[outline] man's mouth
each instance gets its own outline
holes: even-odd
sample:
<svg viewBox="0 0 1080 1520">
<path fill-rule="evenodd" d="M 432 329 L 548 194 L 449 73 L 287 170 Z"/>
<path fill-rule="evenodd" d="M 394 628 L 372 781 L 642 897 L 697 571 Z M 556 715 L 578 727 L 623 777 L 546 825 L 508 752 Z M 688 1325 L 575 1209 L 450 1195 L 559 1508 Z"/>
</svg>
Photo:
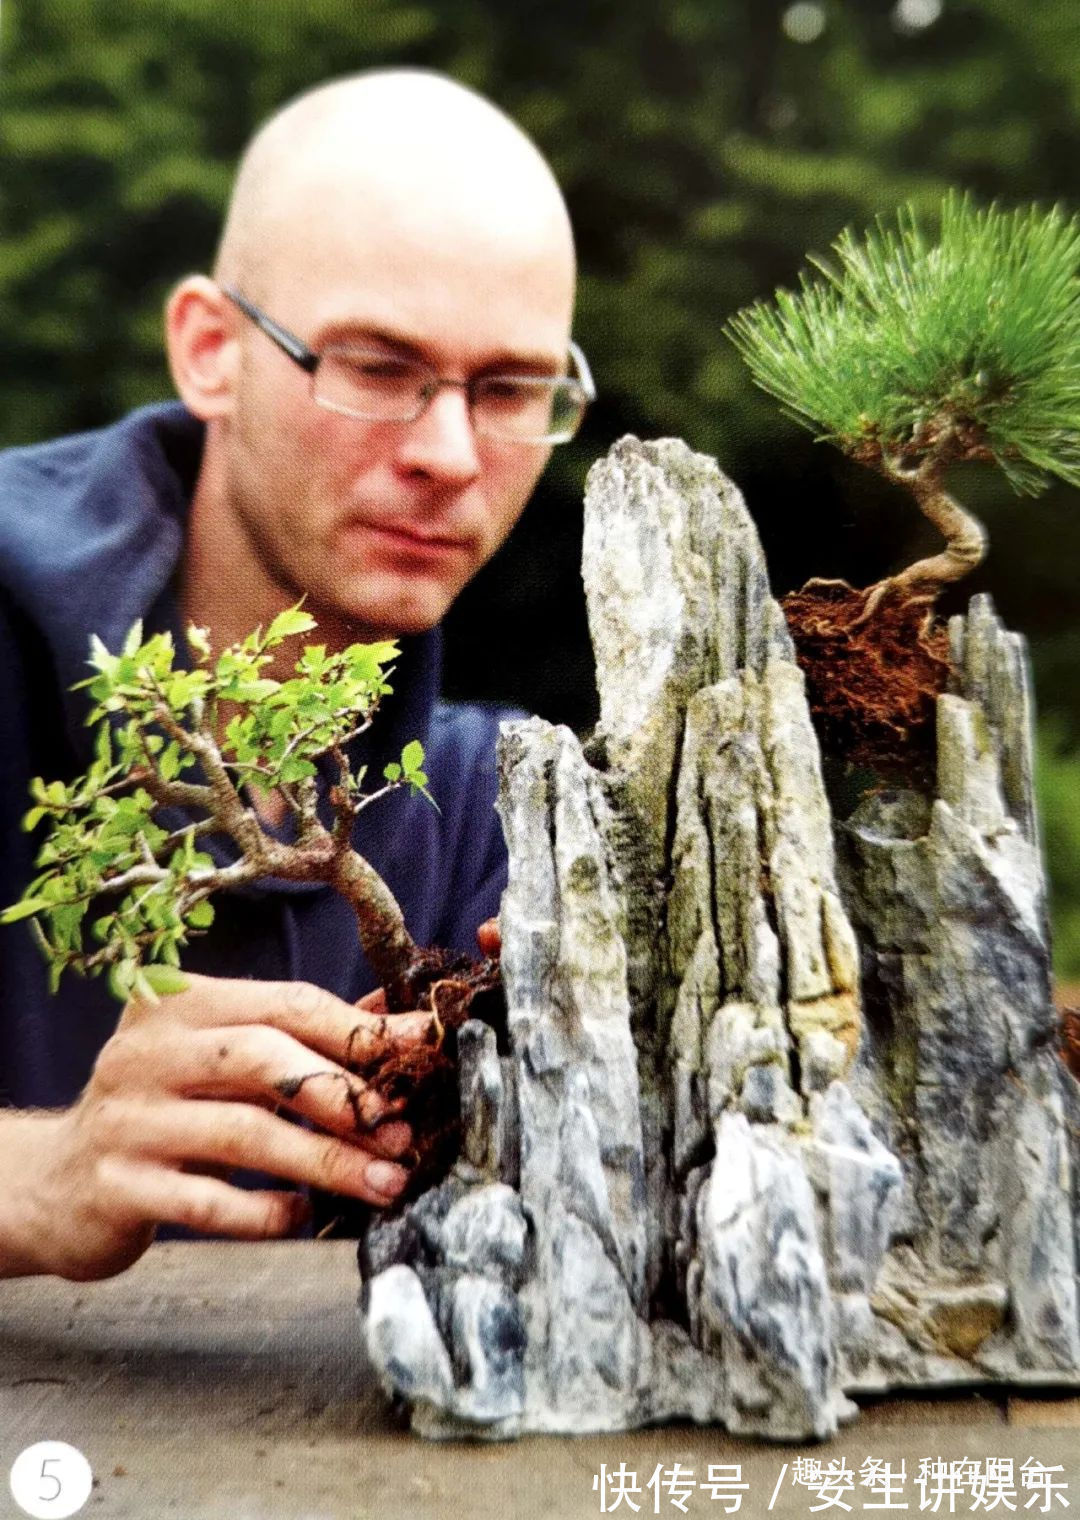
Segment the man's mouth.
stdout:
<svg viewBox="0 0 1080 1520">
<path fill-rule="evenodd" d="M 354 521 L 347 525 L 347 534 L 361 536 L 369 543 L 383 544 L 390 551 L 401 555 L 419 559 L 429 559 L 464 553 L 468 543 L 461 537 L 420 532 L 411 526 L 389 523 L 373 523 L 369 521 Z"/>
</svg>

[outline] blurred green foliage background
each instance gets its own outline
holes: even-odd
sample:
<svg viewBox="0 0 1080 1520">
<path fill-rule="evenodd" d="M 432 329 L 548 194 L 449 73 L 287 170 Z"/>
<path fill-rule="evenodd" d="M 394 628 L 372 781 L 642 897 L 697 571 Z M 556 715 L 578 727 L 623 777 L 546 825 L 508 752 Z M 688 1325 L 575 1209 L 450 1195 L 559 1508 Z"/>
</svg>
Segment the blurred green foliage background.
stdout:
<svg viewBox="0 0 1080 1520">
<path fill-rule="evenodd" d="M 795 428 L 753 386 L 721 328 L 734 309 L 794 278 L 807 250 L 823 252 L 845 224 L 860 229 L 905 201 L 931 216 L 950 184 L 1008 204 L 1060 200 L 1080 210 L 1080 8 L 1064 0 L 640 0 L 440 0 L 8 0 L 0 16 L 0 137 L 4 165 L 0 223 L 0 320 L 6 353 L 0 443 L 23 442 L 106 421 L 169 390 L 161 352 L 160 305 L 173 279 L 210 261 L 235 159 L 257 121 L 296 92 L 326 77 L 373 65 L 408 63 L 441 68 L 490 95 L 526 127 L 549 156 L 565 188 L 580 241 L 581 289 L 577 334 L 592 361 L 602 396 L 577 444 L 560 452 L 513 540 L 460 601 L 448 629 L 448 685 L 459 694 L 510 699 L 583 729 L 595 707 L 579 574 L 581 484 L 587 463 L 623 432 L 682 435 L 739 480 L 760 528 L 778 593 L 820 573 L 867 583 L 929 548 L 905 498 Z M 1080 528 L 1077 493 L 1063 486 L 1022 502 L 994 475 L 976 471 L 961 486 L 990 529 L 992 553 L 961 594 L 989 588 L 1006 620 L 1030 638 L 1041 713 L 1041 798 L 1053 880 L 1058 972 L 1080 978 L 1080 625 L 1076 589 Z"/>
</svg>

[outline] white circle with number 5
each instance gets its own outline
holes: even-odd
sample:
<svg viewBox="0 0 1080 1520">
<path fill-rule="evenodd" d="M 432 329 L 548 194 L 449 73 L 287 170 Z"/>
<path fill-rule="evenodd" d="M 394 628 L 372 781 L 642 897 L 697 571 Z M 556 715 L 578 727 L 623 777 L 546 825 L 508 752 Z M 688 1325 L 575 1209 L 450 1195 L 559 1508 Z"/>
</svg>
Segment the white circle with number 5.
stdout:
<svg viewBox="0 0 1080 1520">
<path fill-rule="evenodd" d="M 14 1461 L 10 1474 L 10 1486 L 13 1497 L 24 1513 L 38 1520 L 64 1520 L 83 1508 L 91 1493 L 93 1481 L 91 1466 L 81 1451 L 67 1443 L 58 1441 L 40 1441 L 24 1449 Z"/>
</svg>

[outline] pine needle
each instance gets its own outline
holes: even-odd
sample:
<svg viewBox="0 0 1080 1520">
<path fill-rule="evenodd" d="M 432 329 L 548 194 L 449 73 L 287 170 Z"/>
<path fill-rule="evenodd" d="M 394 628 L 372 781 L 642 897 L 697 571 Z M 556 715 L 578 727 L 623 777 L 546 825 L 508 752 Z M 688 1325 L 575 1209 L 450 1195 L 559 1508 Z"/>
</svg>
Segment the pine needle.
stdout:
<svg viewBox="0 0 1080 1520">
<path fill-rule="evenodd" d="M 848 230 L 834 243 L 832 260 L 813 260 L 818 273 L 801 275 L 799 292 L 784 291 L 737 314 L 726 328 L 760 387 L 779 399 L 788 415 L 853 456 L 867 460 L 925 454 L 949 437 L 952 457 L 991 458 L 1020 493 L 1036 494 L 1055 476 L 1080 486 L 1080 222 L 1060 209 L 976 207 L 968 196 L 952 192 L 942 204 L 939 238 L 933 243 L 909 207 L 858 239 Z"/>
</svg>

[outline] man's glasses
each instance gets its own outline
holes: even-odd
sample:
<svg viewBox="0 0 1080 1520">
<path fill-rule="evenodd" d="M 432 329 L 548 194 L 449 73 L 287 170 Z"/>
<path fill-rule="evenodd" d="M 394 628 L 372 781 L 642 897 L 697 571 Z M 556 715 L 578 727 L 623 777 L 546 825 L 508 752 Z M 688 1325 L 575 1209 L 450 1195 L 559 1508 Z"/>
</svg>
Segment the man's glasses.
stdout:
<svg viewBox="0 0 1080 1520">
<path fill-rule="evenodd" d="M 487 374 L 465 381 L 446 380 L 422 362 L 358 344 L 329 344 L 317 352 L 232 288 L 223 288 L 223 294 L 287 355 L 311 376 L 312 398 L 323 408 L 365 421 L 407 423 L 418 419 L 435 395 L 444 388 L 462 388 L 466 393 L 471 421 L 476 432 L 495 439 L 528 444 L 556 444 L 572 440 L 596 391 L 585 355 L 573 341 L 568 354 L 576 372 L 566 376 Z"/>
</svg>

